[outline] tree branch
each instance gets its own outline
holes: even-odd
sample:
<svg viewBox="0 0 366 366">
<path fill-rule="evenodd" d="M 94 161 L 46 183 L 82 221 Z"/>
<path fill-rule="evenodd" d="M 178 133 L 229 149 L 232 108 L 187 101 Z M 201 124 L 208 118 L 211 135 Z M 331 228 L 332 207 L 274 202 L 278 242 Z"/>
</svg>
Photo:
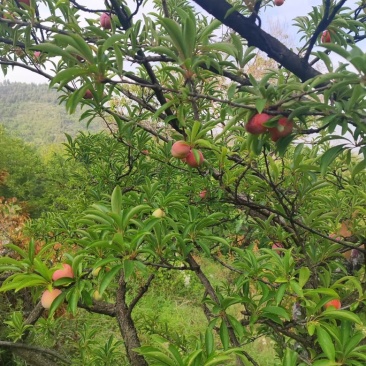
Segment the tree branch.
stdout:
<svg viewBox="0 0 366 366">
<path fill-rule="evenodd" d="M 287 69 L 293 73 L 303 81 L 305 81 L 322 74 L 314 69 L 304 60 L 290 50 L 275 38 L 265 32 L 257 25 L 248 18 L 233 9 L 231 5 L 224 0 L 218 0 L 214 1 L 210 0 L 193 0 L 205 10 L 223 23 L 237 32 L 248 41 L 248 46 L 254 46 L 258 48 Z"/>
<path fill-rule="evenodd" d="M 15 342 L 0 341 L 0 348 L 7 348 L 14 349 L 14 348 L 26 350 L 31 351 L 35 353 L 47 354 L 48 355 L 58 359 L 65 364 L 70 365 L 72 365 L 70 361 L 63 358 L 58 352 L 40 347 L 22 343 Z"/>
</svg>

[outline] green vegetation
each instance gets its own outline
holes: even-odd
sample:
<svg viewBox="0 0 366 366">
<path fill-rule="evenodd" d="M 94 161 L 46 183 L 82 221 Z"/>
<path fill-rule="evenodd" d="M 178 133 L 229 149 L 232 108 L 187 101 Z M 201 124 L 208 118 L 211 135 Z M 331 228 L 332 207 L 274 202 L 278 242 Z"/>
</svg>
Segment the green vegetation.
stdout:
<svg viewBox="0 0 366 366">
<path fill-rule="evenodd" d="M 28 143 L 39 146 L 46 145 L 59 144 L 66 141 L 65 132 L 74 137 L 80 129 L 86 132 L 86 122 L 80 122 L 80 117 L 83 111 L 78 110 L 74 115 L 66 114 L 64 105 L 59 104 L 59 96 L 55 90 L 49 88 L 47 84 L 36 85 L 38 84 L 14 83 L 5 82 L 0 84 L 0 123 L 4 126 L 6 131 Z M 96 119 L 90 126 L 90 132 L 100 131 L 103 127 L 101 120 Z"/>
</svg>

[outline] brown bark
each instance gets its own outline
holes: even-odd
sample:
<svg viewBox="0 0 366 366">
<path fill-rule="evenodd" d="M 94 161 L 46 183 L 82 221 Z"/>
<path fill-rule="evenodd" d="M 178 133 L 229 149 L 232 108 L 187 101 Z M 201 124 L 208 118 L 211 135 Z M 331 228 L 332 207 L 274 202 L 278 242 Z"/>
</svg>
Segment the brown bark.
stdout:
<svg viewBox="0 0 366 366">
<path fill-rule="evenodd" d="M 45 357 L 41 354 L 40 353 L 24 349 L 16 349 L 12 351 L 15 354 L 22 358 L 22 359 L 26 361 L 27 365 L 34 366 L 59 366 L 59 364 L 55 363 L 48 358 Z"/>
<path fill-rule="evenodd" d="M 147 362 L 145 361 L 144 357 L 135 352 L 134 349 L 139 348 L 141 345 L 134 322 L 131 316 L 131 312 L 127 304 L 126 299 L 127 284 L 124 278 L 124 275 L 122 271 L 119 279 L 118 286 L 118 290 L 116 296 L 116 309 L 115 307 L 117 322 L 118 320 L 119 327 L 124 340 L 127 356 L 131 365 L 134 366 L 148 366 Z"/>
<path fill-rule="evenodd" d="M 58 359 L 62 364 L 71 364 L 70 360 L 67 360 L 60 356 L 57 352 L 50 349 L 47 349 L 22 343 L 2 341 L 0 341 L 0 348 L 11 349 L 13 353 L 18 355 L 27 362 L 27 364 L 39 366 L 48 365 L 46 366 L 58 365 L 58 363 L 54 363 L 49 357 L 54 359 Z"/>
<path fill-rule="evenodd" d="M 275 38 L 261 29 L 252 19 L 245 17 L 237 11 L 233 11 L 232 6 L 224 0 L 193 0 L 205 10 L 226 25 L 235 31 L 248 41 L 248 46 L 254 46 L 266 53 L 269 57 L 273 59 L 304 81 L 322 74 L 309 65 L 310 64 L 297 55 Z M 229 10 L 231 12 L 227 15 Z"/>
</svg>

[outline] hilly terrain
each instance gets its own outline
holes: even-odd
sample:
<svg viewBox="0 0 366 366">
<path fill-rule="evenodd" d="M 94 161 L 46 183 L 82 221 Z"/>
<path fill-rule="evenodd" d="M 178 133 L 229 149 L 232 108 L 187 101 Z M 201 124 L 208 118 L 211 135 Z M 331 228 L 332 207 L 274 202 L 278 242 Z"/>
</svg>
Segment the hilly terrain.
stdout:
<svg viewBox="0 0 366 366">
<path fill-rule="evenodd" d="M 86 110 L 78 111 L 70 116 L 67 112 L 64 105 L 60 105 L 58 99 L 60 95 L 55 90 L 49 89 L 47 84 L 41 84 L 13 83 L 5 82 L 0 84 L 0 125 L 3 125 L 6 131 L 12 135 L 20 138 L 27 142 L 40 146 L 52 144 L 57 144 L 66 141 L 65 132 L 74 137 L 79 130 L 95 132 L 100 130 L 104 127 L 101 121 L 94 121 L 87 129 L 86 124 L 86 120 L 80 121 L 80 116 Z"/>
</svg>

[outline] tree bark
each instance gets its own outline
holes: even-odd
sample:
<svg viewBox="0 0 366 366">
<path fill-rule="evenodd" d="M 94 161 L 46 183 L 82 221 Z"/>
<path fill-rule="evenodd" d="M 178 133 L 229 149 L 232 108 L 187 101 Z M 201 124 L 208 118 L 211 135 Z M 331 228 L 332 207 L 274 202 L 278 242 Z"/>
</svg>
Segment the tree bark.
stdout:
<svg viewBox="0 0 366 366">
<path fill-rule="evenodd" d="M 274 37 L 264 31 L 251 19 L 242 15 L 238 11 L 234 11 L 231 5 L 224 0 L 193 0 L 205 10 L 219 20 L 224 24 L 235 31 L 248 41 L 248 46 L 254 46 L 266 53 L 269 57 L 273 59 L 293 73 L 303 81 L 304 81 L 322 74 L 313 68 L 306 61 L 290 50 Z M 229 10 L 231 12 L 227 15 Z"/>
<path fill-rule="evenodd" d="M 119 327 L 124 340 L 127 356 L 129 361 L 132 366 L 148 366 L 147 362 L 145 361 L 144 357 L 135 352 L 134 349 L 139 348 L 141 345 L 134 322 L 131 316 L 131 312 L 126 302 L 127 283 L 125 281 L 123 272 L 122 272 L 119 279 L 118 286 L 118 290 L 116 296 L 116 309 L 115 307 L 117 322 L 118 320 Z"/>
<path fill-rule="evenodd" d="M 27 365 L 34 366 L 59 366 L 59 364 L 52 361 L 48 358 L 44 357 L 42 354 L 24 349 L 17 349 L 13 350 L 14 355 L 15 354 L 22 358 L 22 359 L 26 361 Z"/>
</svg>

